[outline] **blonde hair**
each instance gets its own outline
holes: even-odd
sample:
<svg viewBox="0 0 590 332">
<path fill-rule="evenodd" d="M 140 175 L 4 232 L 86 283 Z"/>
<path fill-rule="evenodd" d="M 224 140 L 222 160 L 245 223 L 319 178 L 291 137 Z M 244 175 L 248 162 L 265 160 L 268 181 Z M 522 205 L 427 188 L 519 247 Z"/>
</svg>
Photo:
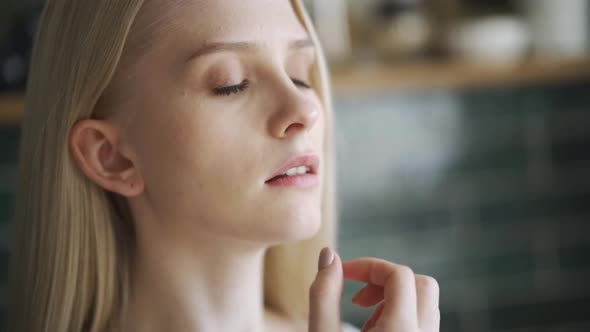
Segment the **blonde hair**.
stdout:
<svg viewBox="0 0 590 332">
<path fill-rule="evenodd" d="M 20 179 L 15 210 L 15 237 L 11 269 L 9 312 L 10 330 L 24 332 L 59 331 L 70 332 L 87 331 L 96 332 L 114 329 L 125 314 L 129 285 L 129 267 L 133 242 L 132 219 L 123 199 L 113 196 L 90 180 L 76 167 L 68 148 L 69 132 L 76 122 L 92 117 L 98 102 L 111 82 L 118 68 L 134 23 L 144 4 L 145 0 L 103 0 L 99 1 L 49 0 L 44 10 L 34 50 L 27 92 L 26 109 L 23 120 L 19 170 Z M 317 47 L 318 59 L 314 71 L 312 84 L 323 102 L 326 112 L 326 130 L 323 165 L 322 225 L 318 234 L 309 240 L 273 247 L 268 250 L 265 259 L 264 292 L 267 305 L 295 320 L 306 320 L 308 313 L 308 289 L 315 275 L 317 256 L 321 247 L 335 244 L 334 181 L 331 96 L 326 63 L 311 22 L 300 0 L 292 0 L 293 8 Z"/>
</svg>

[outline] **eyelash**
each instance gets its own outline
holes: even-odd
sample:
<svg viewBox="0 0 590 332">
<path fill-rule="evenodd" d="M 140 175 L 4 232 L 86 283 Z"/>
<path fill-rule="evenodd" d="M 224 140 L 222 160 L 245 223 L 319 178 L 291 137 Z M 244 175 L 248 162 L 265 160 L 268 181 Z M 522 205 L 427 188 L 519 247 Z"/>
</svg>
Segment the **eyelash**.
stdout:
<svg viewBox="0 0 590 332">
<path fill-rule="evenodd" d="M 215 88 L 214 87 L 213 91 L 216 95 L 227 96 L 245 91 L 249 86 L 250 82 L 247 80 L 243 80 L 240 84 L 231 86 Z M 309 90 L 311 86 L 303 81 L 296 79 L 292 79 L 292 82 L 296 85 Z"/>
</svg>

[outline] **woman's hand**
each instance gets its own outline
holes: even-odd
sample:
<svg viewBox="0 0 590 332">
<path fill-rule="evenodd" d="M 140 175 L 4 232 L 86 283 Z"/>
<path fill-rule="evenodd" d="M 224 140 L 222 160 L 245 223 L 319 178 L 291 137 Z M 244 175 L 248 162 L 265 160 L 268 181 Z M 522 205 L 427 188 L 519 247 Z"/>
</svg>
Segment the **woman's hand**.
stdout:
<svg viewBox="0 0 590 332">
<path fill-rule="evenodd" d="M 368 283 L 353 296 L 353 303 L 363 307 L 377 306 L 371 317 L 367 320 L 361 332 L 438 332 L 440 319 L 439 304 L 439 290 L 437 282 L 431 277 L 414 274 L 410 268 L 374 258 L 359 258 L 342 263 L 339 257 L 331 249 L 325 248 L 320 255 L 319 270 L 315 280 L 310 289 L 310 309 L 309 332 L 341 332 L 339 309 L 343 278 Z"/>
</svg>

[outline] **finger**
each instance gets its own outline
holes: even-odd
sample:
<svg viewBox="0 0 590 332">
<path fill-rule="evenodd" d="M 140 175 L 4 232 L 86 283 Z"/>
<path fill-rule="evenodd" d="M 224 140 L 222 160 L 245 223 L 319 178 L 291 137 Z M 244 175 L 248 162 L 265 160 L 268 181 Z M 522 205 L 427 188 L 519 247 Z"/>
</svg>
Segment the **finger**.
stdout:
<svg viewBox="0 0 590 332">
<path fill-rule="evenodd" d="M 342 266 L 341 261 L 337 254 L 332 250 L 328 248 L 324 248 L 321 252 L 318 267 L 319 269 L 315 279 L 310 288 L 310 305 L 309 332 L 325 332 L 340 331 L 341 327 L 341 323 L 339 309 L 342 290 Z"/>
<path fill-rule="evenodd" d="M 377 323 L 380 317 L 385 306 L 385 304 L 383 301 L 376 309 L 362 327 L 361 332 L 366 332 L 373 328 Z"/>
<path fill-rule="evenodd" d="M 415 275 L 409 267 L 392 263 L 387 261 L 375 258 L 361 258 L 349 261 L 343 263 L 343 268 L 344 278 L 346 279 L 371 283 L 380 286 L 384 287 L 385 314 L 395 319 L 400 318 L 407 322 L 417 322 L 417 304 Z"/>
<path fill-rule="evenodd" d="M 419 326 L 424 329 L 430 331 L 435 331 L 435 327 L 438 328 L 440 319 L 439 302 L 439 286 L 437 281 L 432 277 L 424 275 L 416 275 L 417 305 Z"/>
<path fill-rule="evenodd" d="M 383 287 L 371 284 L 367 284 L 367 285 L 360 289 L 352 298 L 353 303 L 362 307 L 368 307 L 376 305 L 384 299 L 384 291 Z"/>
</svg>

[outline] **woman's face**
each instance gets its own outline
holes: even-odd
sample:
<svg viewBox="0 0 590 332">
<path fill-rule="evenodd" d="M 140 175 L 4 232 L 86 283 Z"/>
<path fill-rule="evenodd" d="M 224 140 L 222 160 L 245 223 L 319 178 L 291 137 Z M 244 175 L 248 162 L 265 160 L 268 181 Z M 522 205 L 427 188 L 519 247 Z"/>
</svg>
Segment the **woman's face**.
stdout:
<svg viewBox="0 0 590 332">
<path fill-rule="evenodd" d="M 121 129 L 122 140 L 134 154 L 136 166 L 145 184 L 145 190 L 138 196 L 131 198 L 132 209 L 136 201 L 149 202 L 150 211 L 158 218 L 159 231 L 190 239 L 191 235 L 204 234 L 270 243 L 308 238 L 319 229 L 321 200 L 324 124 L 324 111 L 314 90 L 310 89 L 310 70 L 315 61 L 314 49 L 289 0 L 151 0 L 139 17 L 137 34 L 149 31 L 149 38 L 145 38 L 141 57 L 121 75 L 117 76 L 115 86 L 125 94 L 120 110 L 112 119 Z M 309 154 L 319 157 L 317 184 L 304 187 L 271 185 L 267 182 L 283 164 L 294 157 Z"/>
</svg>

